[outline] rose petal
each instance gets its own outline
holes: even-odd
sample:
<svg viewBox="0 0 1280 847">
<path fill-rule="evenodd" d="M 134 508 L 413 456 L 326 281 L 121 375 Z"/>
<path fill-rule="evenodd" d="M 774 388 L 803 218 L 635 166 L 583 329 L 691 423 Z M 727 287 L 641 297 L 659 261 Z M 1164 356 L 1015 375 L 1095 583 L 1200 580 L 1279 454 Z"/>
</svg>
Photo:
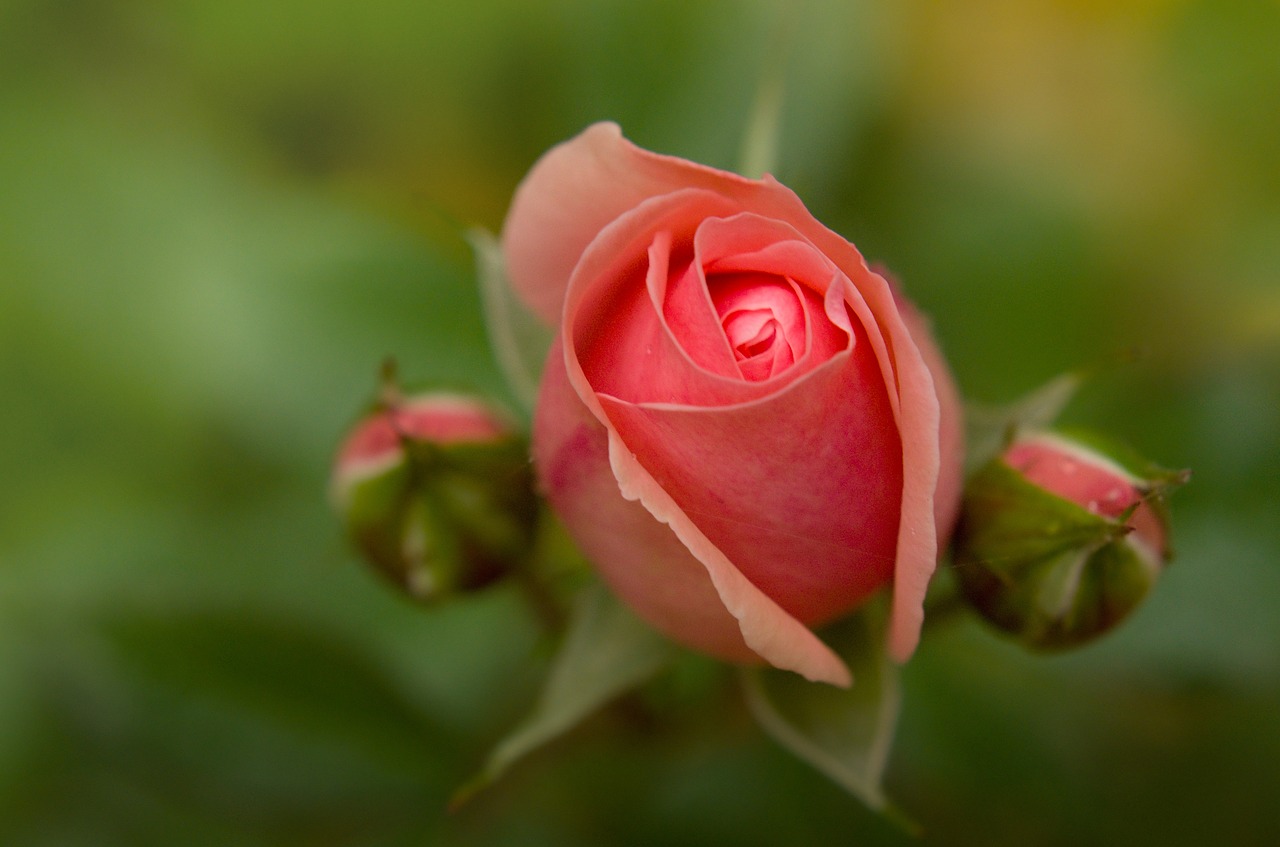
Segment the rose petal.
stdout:
<svg viewBox="0 0 1280 847">
<path fill-rule="evenodd" d="M 827 621 L 853 607 L 883 585 L 892 574 L 897 540 L 901 471 L 897 429 L 873 354 L 863 345 L 865 352 L 843 353 L 771 397 L 739 406 L 715 409 L 630 404 L 604 395 L 598 399 L 621 441 L 691 523 L 751 581 L 792 615 L 809 625 Z"/>
<path fill-rule="evenodd" d="M 575 275 L 579 296 L 566 310 L 573 315 L 572 346 L 596 389 L 638 402 L 663 402 L 726 405 L 751 400 L 775 390 L 771 385 L 744 381 L 731 359 L 727 364 L 733 376 L 718 376 L 691 359 L 662 315 L 654 308 L 646 284 L 647 266 L 637 263 L 636 256 L 647 257 L 654 242 L 653 233 L 672 232 L 673 242 L 689 241 L 697 221 L 734 212 L 735 204 L 715 194 L 695 189 L 677 192 L 644 202 L 605 228 L 582 257 Z M 581 294 L 598 286 L 601 293 L 588 299 Z M 722 336 L 717 323 L 714 333 Z"/>
<path fill-rule="evenodd" d="M 718 218 L 705 221 L 698 229 L 695 243 L 698 259 L 707 274 L 738 273 L 758 273 L 790 278 L 809 286 L 819 293 L 824 293 L 836 267 L 794 228 L 783 222 L 748 213 L 743 213 L 727 218 Z"/>
<path fill-rule="evenodd" d="M 611 431 L 608 438 L 610 464 L 624 497 L 639 501 L 659 523 L 667 525 L 688 550 L 705 568 L 724 608 L 737 620 L 743 641 L 757 654 L 775 667 L 796 672 L 808 679 L 845 687 L 852 685 L 852 677 L 841 659 L 813 633 L 750 582 L 718 548 L 705 537 L 639 463 L 620 438 Z"/>
<path fill-rule="evenodd" d="M 609 464 L 607 432 L 580 401 L 568 381 L 562 343 L 558 338 L 548 356 L 534 423 L 534 457 L 543 490 L 566 525 L 573 528 L 575 540 L 587 556 L 600 564 L 603 578 L 651 624 L 684 643 L 730 660 L 751 661 L 758 659 L 743 640 L 737 621 L 725 608 L 705 569 L 667 527 L 657 522 L 641 504 L 623 498 Z"/>
<path fill-rule="evenodd" d="M 750 661 L 761 657 L 775 665 L 798 672 L 813 680 L 847 687 L 852 681 L 846 666 L 812 633 L 749 583 L 696 529 L 684 522 L 682 533 L 655 516 L 653 504 L 662 512 L 671 504 L 643 470 L 618 453 L 615 440 L 583 404 L 570 384 L 562 342 L 558 340 L 549 354 L 535 420 L 535 458 L 544 490 L 563 520 L 575 529 L 575 538 L 587 555 L 599 564 L 602 576 L 645 620 L 683 643 L 729 660 Z M 636 500 L 624 499 L 624 492 L 635 493 L 635 485 L 645 490 Z"/>
<path fill-rule="evenodd" d="M 934 338 L 929 322 L 909 301 L 899 295 L 895 285 L 893 289 L 900 314 L 932 376 L 939 403 L 939 428 L 940 460 L 939 475 L 934 500 L 935 526 L 940 548 L 950 536 L 959 515 L 963 482 L 964 447 L 963 404 L 947 362 Z"/>
<path fill-rule="evenodd" d="M 694 364 L 717 376 L 733 379 L 739 376 L 734 354 L 720 326 L 720 321 L 702 276 L 689 256 L 682 271 L 672 274 L 669 269 L 670 233 L 660 233 L 668 255 L 655 254 L 653 247 L 650 251 L 650 262 L 646 282 L 657 313 L 662 315 L 667 327 L 669 340 L 678 346 Z"/>
<path fill-rule="evenodd" d="M 583 251 L 607 224 L 648 199 L 684 189 L 699 188 L 736 200 L 728 215 L 741 210 L 745 204 L 767 209 L 769 195 L 786 190 L 771 179 L 751 180 L 720 170 L 641 149 L 625 139 L 616 123 L 598 123 L 545 153 L 518 186 L 502 232 L 502 245 L 513 288 L 535 313 L 552 325 L 558 323 L 569 278 Z"/>
<path fill-rule="evenodd" d="M 749 379 L 762 379 L 781 374 L 802 358 L 808 346 L 807 298 L 813 301 L 812 308 L 817 308 L 819 301 L 811 291 L 807 297 L 795 283 L 785 278 L 738 273 L 717 275 L 709 280 L 712 301 L 721 318 L 724 335 L 733 349 L 743 376 Z M 748 368 L 759 375 L 748 374 Z"/>
</svg>

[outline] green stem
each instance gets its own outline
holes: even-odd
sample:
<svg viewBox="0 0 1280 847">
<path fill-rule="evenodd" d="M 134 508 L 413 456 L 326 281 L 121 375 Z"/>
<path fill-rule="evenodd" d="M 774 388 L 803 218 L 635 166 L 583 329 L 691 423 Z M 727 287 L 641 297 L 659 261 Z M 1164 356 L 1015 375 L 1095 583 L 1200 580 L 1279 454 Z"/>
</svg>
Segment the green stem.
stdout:
<svg viewBox="0 0 1280 847">
<path fill-rule="evenodd" d="M 925 631 L 932 631 L 956 619 L 969 610 L 968 603 L 959 592 L 954 578 L 947 580 L 928 596 L 925 603 L 924 625 Z"/>
<path fill-rule="evenodd" d="M 526 565 L 515 569 L 513 576 L 523 595 L 546 632 L 553 635 L 558 635 L 564 632 L 567 624 L 567 611 L 560 602 L 533 570 Z"/>
</svg>

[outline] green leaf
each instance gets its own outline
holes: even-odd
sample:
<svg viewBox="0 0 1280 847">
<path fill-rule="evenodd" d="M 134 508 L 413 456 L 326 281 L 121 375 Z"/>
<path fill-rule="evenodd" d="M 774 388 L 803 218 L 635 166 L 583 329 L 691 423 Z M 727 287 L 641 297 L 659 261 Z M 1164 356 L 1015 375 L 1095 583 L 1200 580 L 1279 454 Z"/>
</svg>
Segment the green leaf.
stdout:
<svg viewBox="0 0 1280 847">
<path fill-rule="evenodd" d="M 511 392 L 526 413 L 531 414 L 535 405 L 543 364 L 553 339 L 553 332 L 520 302 L 511 289 L 500 244 L 491 234 L 479 227 L 468 232 L 468 238 L 475 252 L 478 280 L 489 341 L 500 370 Z"/>
<path fill-rule="evenodd" d="M 966 459 L 967 469 L 971 471 L 984 465 L 1000 453 L 1017 430 L 1045 428 L 1052 424 L 1084 382 L 1085 374 L 1076 370 L 1059 376 L 1008 405 L 968 404 L 966 408 L 966 424 L 967 442 Z"/>
<path fill-rule="evenodd" d="M 675 647 L 627 610 L 602 584 L 595 582 L 584 587 L 577 596 L 565 640 L 555 658 L 545 686 L 532 714 L 494 748 L 481 772 L 456 792 L 450 805 L 458 806 L 501 776 L 514 762 L 578 724 L 581 720 L 613 698 L 643 682 L 668 664 L 675 654 Z"/>
<path fill-rule="evenodd" d="M 795 35 L 800 15 L 793 9 L 785 8 L 780 11 L 783 20 L 778 21 L 765 60 L 762 74 L 755 93 L 741 145 L 739 168 L 742 175 L 756 180 L 776 169 L 781 130 L 787 61 L 795 43 Z"/>
<path fill-rule="evenodd" d="M 884 649 L 884 610 L 879 603 L 822 631 L 823 638 L 848 664 L 853 671 L 855 683 L 849 690 L 807 681 L 797 675 L 772 668 L 753 668 L 742 671 L 747 705 L 760 726 L 780 744 L 870 806 L 893 817 L 909 828 L 910 824 L 893 809 L 883 791 L 882 778 L 891 746 L 900 704 L 899 667 L 888 658 Z"/>
</svg>

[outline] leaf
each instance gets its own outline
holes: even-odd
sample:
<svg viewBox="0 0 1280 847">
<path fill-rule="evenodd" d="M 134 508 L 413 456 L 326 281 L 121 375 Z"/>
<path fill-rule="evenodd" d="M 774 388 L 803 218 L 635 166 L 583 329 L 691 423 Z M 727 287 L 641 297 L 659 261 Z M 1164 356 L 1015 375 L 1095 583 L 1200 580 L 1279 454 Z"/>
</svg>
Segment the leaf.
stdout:
<svg viewBox="0 0 1280 847">
<path fill-rule="evenodd" d="M 1078 370 L 1062 374 L 1010 404 L 1004 405 L 969 404 L 966 409 L 966 431 L 968 439 L 966 461 L 969 471 L 979 468 L 998 455 L 1016 430 L 1045 428 L 1050 425 L 1064 409 L 1084 381 L 1086 375 Z"/>
<path fill-rule="evenodd" d="M 797 43 L 797 32 L 804 10 L 782 5 L 777 11 L 779 19 L 774 22 L 771 39 L 763 55 L 762 70 L 757 86 L 742 139 L 739 158 L 739 172 L 750 179 L 759 179 L 777 167 L 788 61 Z"/>
<path fill-rule="evenodd" d="M 553 332 L 520 302 L 511 289 L 500 244 L 491 234 L 481 228 L 472 228 L 467 237 L 475 252 L 479 287 L 489 341 L 499 368 L 509 388 L 526 413 L 531 414 L 535 406 L 543 364 L 553 339 Z"/>
<path fill-rule="evenodd" d="M 514 762 L 575 726 L 603 704 L 654 675 L 674 658 L 675 648 L 625 607 L 599 582 L 584 587 L 576 597 L 566 637 L 554 661 L 545 686 L 533 713 L 494 748 L 481 772 L 456 792 L 450 806 L 457 807 L 501 776 Z"/>
<path fill-rule="evenodd" d="M 799 676 L 772 668 L 753 668 L 742 671 L 747 705 L 757 722 L 777 742 L 873 808 L 895 818 L 909 829 L 911 825 L 892 808 L 883 791 L 882 780 L 900 707 L 899 666 L 888 658 L 884 648 L 883 606 L 871 607 L 824 630 L 821 637 L 852 667 L 855 683 L 849 690 L 807 681 Z"/>
</svg>

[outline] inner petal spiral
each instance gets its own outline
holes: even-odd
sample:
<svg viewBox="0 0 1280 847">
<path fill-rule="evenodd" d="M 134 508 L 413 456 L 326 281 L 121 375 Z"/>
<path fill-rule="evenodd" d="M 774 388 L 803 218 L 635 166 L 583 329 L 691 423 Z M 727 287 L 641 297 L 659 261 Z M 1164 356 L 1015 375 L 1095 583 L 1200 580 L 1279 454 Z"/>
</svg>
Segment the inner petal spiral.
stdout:
<svg viewBox="0 0 1280 847">
<path fill-rule="evenodd" d="M 754 381 L 764 380 L 781 373 L 796 363 L 804 354 L 806 333 L 804 307 L 793 283 L 777 275 L 741 273 L 710 276 L 707 281 L 708 290 L 722 329 L 743 378 Z"/>
</svg>

